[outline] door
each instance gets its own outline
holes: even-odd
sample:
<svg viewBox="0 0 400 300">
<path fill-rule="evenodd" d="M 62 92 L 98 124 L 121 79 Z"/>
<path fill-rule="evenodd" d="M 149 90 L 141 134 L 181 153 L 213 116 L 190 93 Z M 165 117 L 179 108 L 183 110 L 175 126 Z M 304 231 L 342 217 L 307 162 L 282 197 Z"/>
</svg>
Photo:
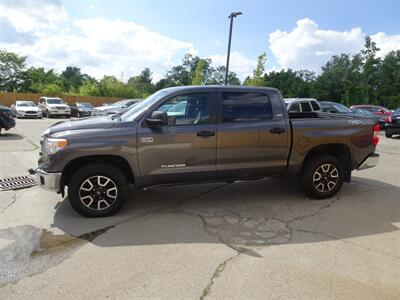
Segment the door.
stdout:
<svg viewBox="0 0 400 300">
<path fill-rule="evenodd" d="M 275 111 L 272 110 L 271 101 L 267 94 L 260 92 L 222 92 L 220 103 L 222 119 L 218 125 L 217 146 L 217 177 L 221 179 L 227 179 L 259 177 L 282 174 L 284 172 L 285 164 L 288 153 L 288 139 L 287 122 L 284 116 L 283 110 L 280 105 L 273 105 Z"/>
<path fill-rule="evenodd" d="M 148 118 L 153 111 L 165 111 L 168 115 L 168 125 L 154 128 L 148 126 L 145 120 L 138 126 L 137 141 L 139 164 L 144 185 L 149 185 L 208 180 L 216 180 L 216 132 L 215 115 L 212 103 L 213 93 L 209 92 L 200 93 L 189 93 L 172 96 L 150 112 Z"/>
</svg>

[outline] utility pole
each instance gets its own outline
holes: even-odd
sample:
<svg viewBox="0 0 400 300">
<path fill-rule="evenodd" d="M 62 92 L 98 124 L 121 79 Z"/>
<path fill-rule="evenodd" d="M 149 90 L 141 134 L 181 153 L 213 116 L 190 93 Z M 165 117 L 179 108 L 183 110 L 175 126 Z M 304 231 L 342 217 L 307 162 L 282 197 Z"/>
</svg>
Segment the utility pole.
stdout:
<svg viewBox="0 0 400 300">
<path fill-rule="evenodd" d="M 231 40 L 232 36 L 233 20 L 236 16 L 242 15 L 242 13 L 240 12 L 233 12 L 229 15 L 228 19 L 230 19 L 230 26 L 228 44 L 227 56 L 226 67 L 225 80 L 225 84 L 226 86 L 228 82 L 229 64 L 230 56 Z"/>
</svg>

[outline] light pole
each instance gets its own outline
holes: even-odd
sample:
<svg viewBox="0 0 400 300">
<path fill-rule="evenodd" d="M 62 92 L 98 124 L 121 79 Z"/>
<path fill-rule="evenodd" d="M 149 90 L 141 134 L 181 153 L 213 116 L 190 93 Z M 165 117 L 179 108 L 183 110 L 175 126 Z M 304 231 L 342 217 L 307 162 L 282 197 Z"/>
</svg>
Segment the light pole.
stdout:
<svg viewBox="0 0 400 300">
<path fill-rule="evenodd" d="M 232 12 L 229 16 L 228 18 L 230 19 L 230 25 L 229 36 L 228 45 L 227 56 L 226 67 L 225 80 L 225 84 L 226 86 L 228 81 L 229 63 L 230 56 L 231 40 L 232 35 L 233 19 L 237 16 L 242 15 L 242 12 Z"/>
</svg>

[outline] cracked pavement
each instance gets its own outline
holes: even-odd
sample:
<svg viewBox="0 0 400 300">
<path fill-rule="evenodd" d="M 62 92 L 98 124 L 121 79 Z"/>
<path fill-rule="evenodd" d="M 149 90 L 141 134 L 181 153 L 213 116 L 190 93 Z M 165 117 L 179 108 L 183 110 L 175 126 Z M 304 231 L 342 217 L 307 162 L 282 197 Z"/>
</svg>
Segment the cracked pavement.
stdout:
<svg viewBox="0 0 400 300">
<path fill-rule="evenodd" d="M 34 187 L 15 191 L 0 192 L 0 295 L 2 299 L 26 298 L 35 299 L 51 298 L 62 299 L 112 298 L 127 299 L 135 298 L 178 299 L 279 299 L 283 298 L 354 299 L 400 299 L 400 139 L 387 139 L 382 135 L 377 151 L 381 153 L 381 160 L 377 168 L 353 173 L 353 182 L 345 185 L 335 198 L 317 201 L 305 198 L 298 188 L 295 179 L 268 179 L 249 182 L 219 183 L 184 186 L 150 188 L 142 191 L 131 191 L 129 201 L 120 213 L 110 218 L 98 219 L 86 219 L 76 214 L 61 196 Z M 18 120 L 17 128 L 0 137 L 0 177 L 26 175 L 27 169 L 36 165 L 40 133 L 58 119 Z"/>
</svg>

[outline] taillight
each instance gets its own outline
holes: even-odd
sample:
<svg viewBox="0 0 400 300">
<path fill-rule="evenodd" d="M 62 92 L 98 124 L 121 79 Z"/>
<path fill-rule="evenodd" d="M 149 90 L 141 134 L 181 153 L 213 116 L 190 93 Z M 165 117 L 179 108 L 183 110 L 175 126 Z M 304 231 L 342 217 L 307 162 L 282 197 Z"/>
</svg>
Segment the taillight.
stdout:
<svg viewBox="0 0 400 300">
<path fill-rule="evenodd" d="M 385 119 L 385 123 L 391 123 L 391 117 L 390 116 Z"/>
<path fill-rule="evenodd" d="M 376 146 L 377 146 L 377 145 L 379 141 L 379 134 L 380 128 L 379 124 L 376 124 L 373 128 L 374 133 L 373 134 L 373 145 Z"/>
</svg>

